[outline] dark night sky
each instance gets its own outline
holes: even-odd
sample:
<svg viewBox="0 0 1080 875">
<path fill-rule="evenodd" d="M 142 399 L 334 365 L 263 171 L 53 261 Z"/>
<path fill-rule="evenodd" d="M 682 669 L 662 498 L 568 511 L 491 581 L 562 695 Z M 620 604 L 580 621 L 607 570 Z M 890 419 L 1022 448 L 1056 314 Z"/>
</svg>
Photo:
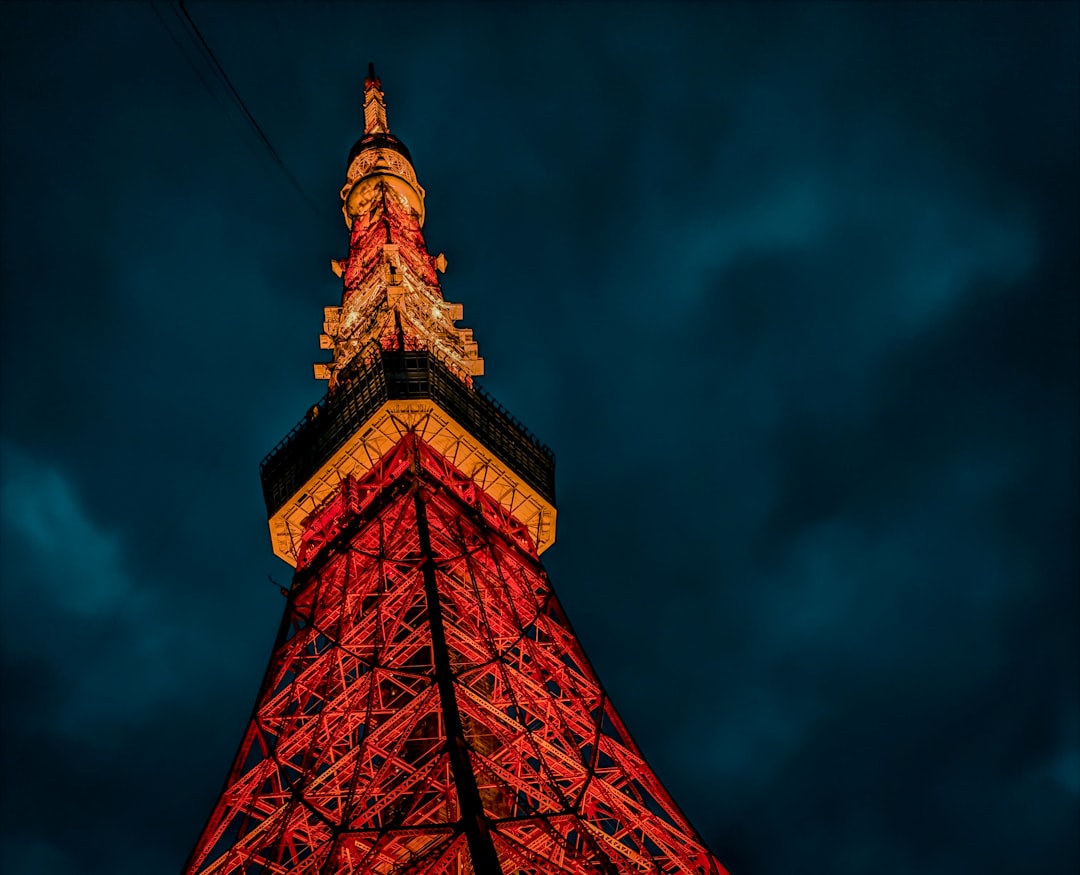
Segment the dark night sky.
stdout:
<svg viewBox="0 0 1080 875">
<path fill-rule="evenodd" d="M 483 385 L 558 453 L 559 541 L 544 559 L 581 639 L 650 762 L 733 875 L 1075 872 L 1080 866 L 1080 688 L 1078 616 L 1078 6 L 1074 4 L 299 5 L 190 3 L 190 12 L 314 208 L 273 163 L 167 5 L 23 4 L 2 5 L 2 426 L 3 872 L 138 875 L 178 871 L 217 794 L 260 680 L 284 602 L 266 578 L 289 579 L 270 551 L 256 464 L 323 391 L 311 375 L 323 310 L 341 295 L 327 262 L 347 251 L 338 198 L 348 148 L 361 130 L 362 75 L 373 58 L 386 88 L 391 127 L 409 145 L 428 198 L 428 247 L 449 256 L 444 295 L 463 304 L 488 366 Z"/>
</svg>

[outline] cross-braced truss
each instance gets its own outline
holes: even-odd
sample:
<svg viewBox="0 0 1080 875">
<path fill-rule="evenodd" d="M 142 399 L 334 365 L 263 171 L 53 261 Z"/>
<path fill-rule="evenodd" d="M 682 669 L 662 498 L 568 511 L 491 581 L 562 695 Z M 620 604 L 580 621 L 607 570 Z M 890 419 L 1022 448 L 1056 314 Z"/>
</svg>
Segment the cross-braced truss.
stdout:
<svg viewBox="0 0 1080 875">
<path fill-rule="evenodd" d="M 644 761 L 601 686 L 558 604 L 527 529 L 422 440 L 408 434 L 361 481 L 346 477 L 339 491 L 308 521 L 285 615 L 256 706 L 221 797 L 185 869 L 186 873 L 303 873 L 570 875 L 629 873 L 724 873 Z"/>
</svg>

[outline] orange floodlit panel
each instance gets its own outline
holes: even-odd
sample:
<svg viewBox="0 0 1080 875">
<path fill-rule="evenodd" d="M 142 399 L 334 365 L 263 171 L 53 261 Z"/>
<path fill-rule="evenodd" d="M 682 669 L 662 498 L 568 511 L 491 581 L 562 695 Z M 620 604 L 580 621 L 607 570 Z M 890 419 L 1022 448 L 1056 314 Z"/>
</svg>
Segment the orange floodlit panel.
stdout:
<svg viewBox="0 0 1080 875">
<path fill-rule="evenodd" d="M 429 399 L 390 400 L 323 465 L 294 494 L 269 520 L 274 555 L 295 566 L 305 518 L 335 491 L 345 476 L 360 477 L 370 470 L 409 433 L 413 433 L 473 479 L 484 492 L 500 505 L 529 532 L 540 554 L 555 542 L 556 507 L 435 403 Z"/>
</svg>

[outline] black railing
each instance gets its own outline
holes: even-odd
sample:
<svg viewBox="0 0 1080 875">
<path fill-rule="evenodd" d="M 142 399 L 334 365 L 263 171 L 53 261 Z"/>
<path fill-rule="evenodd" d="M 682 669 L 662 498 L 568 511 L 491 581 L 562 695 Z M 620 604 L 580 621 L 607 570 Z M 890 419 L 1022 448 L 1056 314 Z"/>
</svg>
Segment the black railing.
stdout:
<svg viewBox="0 0 1080 875">
<path fill-rule="evenodd" d="M 397 152 L 412 164 L 411 155 L 403 143 L 394 135 L 387 133 L 373 133 L 365 135 L 354 144 L 348 153 L 347 166 L 351 164 L 355 157 L 365 150 L 378 148 L 389 149 Z"/>
<path fill-rule="evenodd" d="M 554 505 L 554 454 L 531 434 L 495 400 L 477 387 L 469 387 L 428 351 L 382 351 L 369 366 L 344 374 L 333 393 L 326 395 L 261 462 L 260 469 L 267 511 L 272 515 L 355 434 L 387 400 L 425 398 L 435 402 L 510 469 Z"/>
</svg>

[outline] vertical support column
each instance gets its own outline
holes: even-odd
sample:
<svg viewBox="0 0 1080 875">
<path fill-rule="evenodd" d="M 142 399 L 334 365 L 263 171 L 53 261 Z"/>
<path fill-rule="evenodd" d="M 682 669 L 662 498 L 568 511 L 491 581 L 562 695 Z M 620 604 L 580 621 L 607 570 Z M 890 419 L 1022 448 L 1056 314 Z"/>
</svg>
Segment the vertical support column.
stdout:
<svg viewBox="0 0 1080 875">
<path fill-rule="evenodd" d="M 461 813 L 461 824 L 466 836 L 475 875 L 502 875 L 470 759 L 454 688 L 453 676 L 441 610 L 429 529 L 421 488 L 422 484 L 418 454 L 414 444 L 411 463 L 415 509 L 421 556 L 421 570 L 423 575 L 429 627 L 431 631 L 435 675 L 444 721 L 447 748 Z"/>
</svg>

